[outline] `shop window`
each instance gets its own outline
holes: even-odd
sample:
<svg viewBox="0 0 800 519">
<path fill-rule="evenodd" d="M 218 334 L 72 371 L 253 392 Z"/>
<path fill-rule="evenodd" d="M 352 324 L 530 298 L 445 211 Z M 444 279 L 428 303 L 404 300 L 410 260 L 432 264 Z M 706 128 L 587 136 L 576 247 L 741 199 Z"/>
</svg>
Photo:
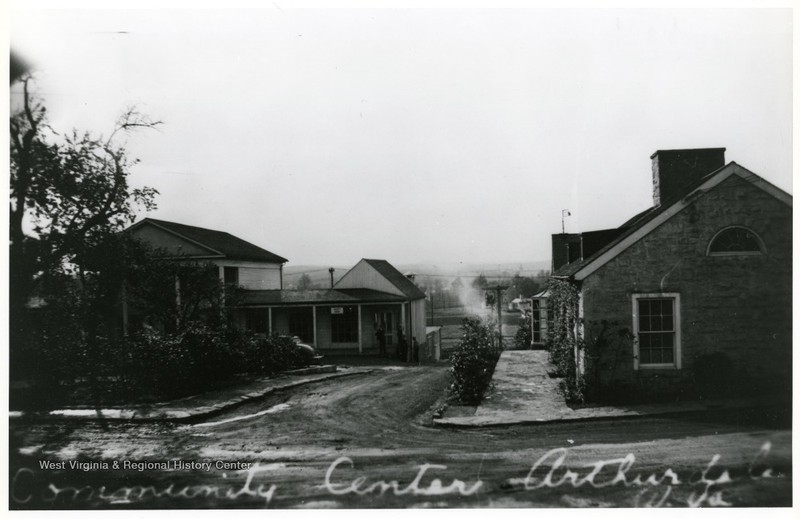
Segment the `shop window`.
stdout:
<svg viewBox="0 0 800 519">
<path fill-rule="evenodd" d="M 305 307 L 301 308 L 291 308 L 289 311 L 289 329 L 290 335 L 299 337 L 304 342 L 313 342 L 314 337 L 312 308 Z"/>
<path fill-rule="evenodd" d="M 356 307 L 338 307 L 332 308 L 331 321 L 331 339 L 333 343 L 353 343 L 358 342 L 358 316 Z"/>
</svg>

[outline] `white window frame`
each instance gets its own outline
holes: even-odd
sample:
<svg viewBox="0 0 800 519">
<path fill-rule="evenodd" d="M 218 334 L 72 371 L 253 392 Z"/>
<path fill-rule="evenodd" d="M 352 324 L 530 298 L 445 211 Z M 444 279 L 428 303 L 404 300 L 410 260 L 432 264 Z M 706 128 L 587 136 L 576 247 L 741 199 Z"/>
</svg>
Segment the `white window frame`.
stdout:
<svg viewBox="0 0 800 519">
<path fill-rule="evenodd" d="M 640 293 L 632 294 L 632 309 L 633 333 L 635 338 L 634 345 L 634 370 L 661 369 L 681 369 L 682 362 L 681 355 L 681 316 L 680 293 Z M 675 335 L 674 352 L 674 363 L 650 364 L 640 364 L 639 359 L 639 330 L 638 311 L 639 299 L 673 299 L 674 303 L 674 331 Z"/>
</svg>

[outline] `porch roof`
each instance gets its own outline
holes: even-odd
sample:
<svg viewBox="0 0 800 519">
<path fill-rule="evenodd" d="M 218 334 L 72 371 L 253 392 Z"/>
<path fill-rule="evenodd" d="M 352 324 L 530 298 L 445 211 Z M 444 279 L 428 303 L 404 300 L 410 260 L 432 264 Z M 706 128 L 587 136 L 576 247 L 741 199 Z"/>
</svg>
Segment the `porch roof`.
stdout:
<svg viewBox="0 0 800 519">
<path fill-rule="evenodd" d="M 252 290 L 244 292 L 243 299 L 239 306 L 274 306 L 320 304 L 348 304 L 371 303 L 399 303 L 407 301 L 405 297 L 369 289 L 323 289 L 321 290 Z"/>
</svg>

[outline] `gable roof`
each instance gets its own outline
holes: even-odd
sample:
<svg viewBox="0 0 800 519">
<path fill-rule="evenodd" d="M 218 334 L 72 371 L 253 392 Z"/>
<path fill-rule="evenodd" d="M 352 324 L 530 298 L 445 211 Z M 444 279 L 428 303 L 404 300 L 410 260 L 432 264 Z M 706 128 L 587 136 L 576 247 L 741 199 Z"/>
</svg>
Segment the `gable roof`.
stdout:
<svg viewBox="0 0 800 519">
<path fill-rule="evenodd" d="M 619 228 L 624 230 L 620 235 L 589 257 L 563 266 L 554 273 L 553 277 L 562 278 L 572 278 L 579 281 L 590 275 L 666 221 L 692 203 L 699 197 L 734 174 L 766 192 L 790 207 L 792 206 L 792 196 L 750 171 L 734 162 L 732 162 L 703 177 L 685 189 L 682 195 L 656 207 L 643 211 L 626 222 Z"/>
<path fill-rule="evenodd" d="M 165 231 L 191 241 L 228 259 L 276 263 L 286 263 L 288 260 L 228 233 L 209 229 L 151 218 L 146 218 L 128 228 L 130 230 L 146 224 L 152 225 Z"/>
<path fill-rule="evenodd" d="M 372 267 L 384 277 L 393 285 L 411 299 L 425 298 L 425 294 L 410 280 L 387 261 L 379 259 L 365 259 L 362 260 Z"/>
</svg>

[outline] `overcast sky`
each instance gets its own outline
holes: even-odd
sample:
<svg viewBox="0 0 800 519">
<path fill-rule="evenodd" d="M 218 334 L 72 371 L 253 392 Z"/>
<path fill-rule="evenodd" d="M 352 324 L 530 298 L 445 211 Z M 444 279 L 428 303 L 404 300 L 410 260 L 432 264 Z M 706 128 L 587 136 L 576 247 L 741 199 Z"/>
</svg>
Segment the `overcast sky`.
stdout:
<svg viewBox="0 0 800 519">
<path fill-rule="evenodd" d="M 787 10 L 605 10 L 269 10 L 11 11 L 11 45 L 38 70 L 38 85 L 55 128 L 108 132 L 117 116 L 131 104 L 164 123 L 161 129 L 129 138 L 129 151 L 142 162 L 133 169 L 132 183 L 159 189 L 157 218 L 228 231 L 299 264 L 350 265 L 362 257 L 384 258 L 394 263 L 520 262 L 550 259 L 550 233 L 560 232 L 562 209 L 569 208 L 568 233 L 617 226 L 651 204 L 650 155 L 659 148 L 727 147 L 726 161 L 733 160 L 792 193 L 791 12 Z"/>
</svg>

